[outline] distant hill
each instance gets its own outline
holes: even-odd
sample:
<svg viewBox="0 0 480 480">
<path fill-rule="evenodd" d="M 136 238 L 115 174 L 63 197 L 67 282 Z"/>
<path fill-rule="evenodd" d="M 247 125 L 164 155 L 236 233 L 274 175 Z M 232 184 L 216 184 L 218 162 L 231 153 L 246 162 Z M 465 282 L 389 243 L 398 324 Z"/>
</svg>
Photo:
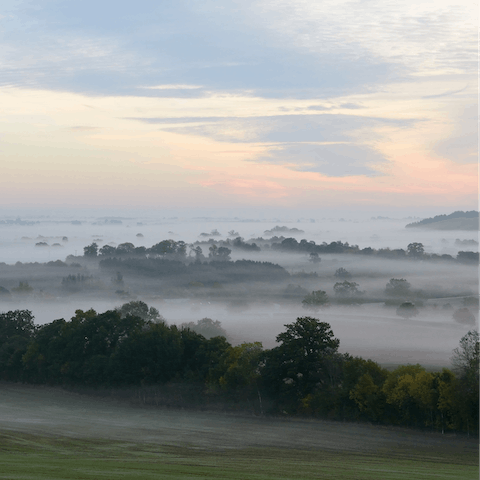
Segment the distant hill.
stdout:
<svg viewBox="0 0 480 480">
<path fill-rule="evenodd" d="M 479 211 L 470 211 L 466 212 L 462 211 L 457 211 L 449 215 L 439 215 L 432 218 L 424 219 L 418 222 L 407 224 L 405 228 L 418 228 L 434 230 L 459 230 L 478 231 L 479 227 Z"/>
</svg>

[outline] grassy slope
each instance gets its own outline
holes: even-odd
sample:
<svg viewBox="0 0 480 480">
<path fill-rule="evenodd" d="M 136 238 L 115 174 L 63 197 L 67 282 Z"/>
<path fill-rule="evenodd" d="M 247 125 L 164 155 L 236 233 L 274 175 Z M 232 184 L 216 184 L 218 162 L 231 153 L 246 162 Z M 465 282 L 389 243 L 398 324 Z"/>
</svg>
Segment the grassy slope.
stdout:
<svg viewBox="0 0 480 480">
<path fill-rule="evenodd" d="M 478 447 L 476 441 L 460 436 L 348 423 L 293 419 L 256 418 L 174 409 L 133 407 L 129 403 L 104 400 L 66 392 L 61 389 L 0 383 L 0 479 L 161 479 L 314 479 L 448 479 L 478 479 Z"/>
<path fill-rule="evenodd" d="M 436 449 L 385 451 L 374 454 L 362 454 L 316 450 L 305 450 L 270 448 L 255 448 L 215 450 L 93 439 L 57 438 L 16 433 L 0 433 L 0 479 L 135 479 L 253 479 L 354 479 L 358 480 L 391 479 L 478 479 L 478 459 L 475 452 L 448 452 Z"/>
</svg>

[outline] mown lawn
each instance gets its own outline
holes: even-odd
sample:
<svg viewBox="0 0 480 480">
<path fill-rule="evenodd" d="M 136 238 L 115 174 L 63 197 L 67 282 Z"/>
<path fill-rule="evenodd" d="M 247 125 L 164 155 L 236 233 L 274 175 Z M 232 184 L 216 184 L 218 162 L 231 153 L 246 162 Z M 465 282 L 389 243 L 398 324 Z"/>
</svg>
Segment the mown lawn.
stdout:
<svg viewBox="0 0 480 480">
<path fill-rule="evenodd" d="M 383 451 L 373 455 L 311 450 L 304 450 L 273 448 L 259 448 L 216 450 L 208 450 L 185 446 L 165 446 L 122 441 L 77 439 L 30 435 L 4 431 L 0 436 L 0 479 L 30 479 L 34 480 L 79 479 L 238 479 L 266 480 L 283 479 L 350 479 L 354 480 L 427 479 L 479 479 L 478 455 L 473 450 L 466 452 L 459 451 L 453 452 L 428 449 L 419 450 Z"/>
</svg>

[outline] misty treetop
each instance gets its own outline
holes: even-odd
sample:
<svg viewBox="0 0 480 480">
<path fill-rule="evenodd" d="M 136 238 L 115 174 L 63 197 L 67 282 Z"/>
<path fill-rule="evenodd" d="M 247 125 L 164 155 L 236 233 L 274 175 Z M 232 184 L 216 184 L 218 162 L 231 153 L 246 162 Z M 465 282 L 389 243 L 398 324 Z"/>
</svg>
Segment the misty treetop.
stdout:
<svg viewBox="0 0 480 480">
<path fill-rule="evenodd" d="M 314 264 L 318 264 L 321 262 L 321 258 L 319 256 L 317 252 L 311 252 L 309 255 L 309 261 L 313 263 Z"/>
<path fill-rule="evenodd" d="M 347 280 L 342 281 L 344 282 L 336 282 L 333 288 L 336 296 L 345 298 L 349 298 L 358 297 L 364 294 L 365 292 L 359 290 L 359 285 L 355 282 L 351 282 Z"/>
<path fill-rule="evenodd" d="M 27 338 L 31 338 L 36 331 L 36 327 L 34 323 L 34 318 L 31 311 L 27 310 L 17 310 L 1 313 L 0 314 L 0 337 L 3 341 L 7 341 L 17 336 Z"/>
<path fill-rule="evenodd" d="M 151 322 L 156 323 L 160 322 L 162 323 L 166 323 L 165 318 L 161 315 L 157 309 L 153 307 L 149 307 L 145 302 L 141 301 L 131 301 L 115 309 L 119 313 L 122 318 L 129 316 L 133 316 L 138 317 L 147 322 Z"/>
<path fill-rule="evenodd" d="M 318 311 L 321 307 L 325 307 L 330 304 L 330 300 L 326 292 L 322 290 L 316 290 L 318 291 L 313 291 L 305 296 L 302 301 L 303 308 L 309 309 L 314 311 Z"/>
<path fill-rule="evenodd" d="M 479 252 L 463 251 L 459 251 L 457 255 L 457 261 L 464 264 L 478 264 L 479 262 Z"/>
<path fill-rule="evenodd" d="M 264 230 L 264 235 L 271 236 L 272 236 L 283 233 L 300 234 L 306 233 L 303 230 L 295 228 L 296 227 L 291 228 L 284 226 L 277 226 L 269 230 Z"/>
<path fill-rule="evenodd" d="M 257 252 L 261 251 L 261 249 L 255 242 L 249 243 L 244 241 L 243 237 L 237 236 L 232 242 L 232 246 L 236 249 L 243 250 L 251 252 Z"/>
<path fill-rule="evenodd" d="M 209 259 L 212 261 L 221 261 L 225 262 L 231 260 L 230 253 L 231 255 L 231 251 L 229 248 L 225 247 L 218 247 L 214 244 L 212 244 L 209 248 Z"/>
<path fill-rule="evenodd" d="M 70 293 L 82 291 L 88 288 L 94 289 L 97 287 L 98 283 L 95 278 L 91 275 L 86 275 L 78 273 L 75 275 L 71 274 L 67 276 L 62 278 L 62 289 Z"/>
<path fill-rule="evenodd" d="M 409 302 L 404 302 L 398 307 L 396 313 L 400 316 L 406 319 L 409 319 L 418 315 L 418 310 L 413 303 Z"/>
<path fill-rule="evenodd" d="M 196 322 L 192 322 L 182 323 L 180 326 L 181 329 L 188 329 L 193 331 L 203 336 L 208 339 L 219 336 L 227 338 L 227 334 L 221 325 L 221 322 L 217 320 L 213 320 L 210 318 L 206 317 Z"/>
<path fill-rule="evenodd" d="M 97 256 L 98 252 L 98 247 L 97 243 L 93 242 L 93 243 L 85 247 L 84 248 L 84 256 L 88 258 L 95 257 Z"/>
<path fill-rule="evenodd" d="M 470 370 L 478 371 L 479 367 L 478 359 L 479 357 L 479 333 L 475 330 L 470 330 L 460 341 L 460 345 L 453 352 L 452 362 L 454 370 L 461 374 L 466 374 Z"/>
<path fill-rule="evenodd" d="M 403 297 L 407 297 L 411 295 L 411 284 L 405 279 L 401 279 L 391 278 L 385 288 L 385 294 L 388 296 Z"/>
<path fill-rule="evenodd" d="M 423 244 L 418 242 L 412 242 L 414 243 L 410 243 L 407 247 L 407 255 L 412 258 L 417 259 L 423 258 L 425 254 L 425 250 Z"/>
<path fill-rule="evenodd" d="M 466 307 L 463 307 L 458 309 L 454 311 L 452 317 L 456 322 L 467 325 L 472 325 L 472 326 L 476 325 L 476 318 L 474 314 Z"/>
<path fill-rule="evenodd" d="M 337 278 L 344 279 L 346 280 L 351 278 L 352 277 L 351 273 L 346 270 L 345 268 L 341 267 L 337 269 L 334 276 Z"/>
</svg>

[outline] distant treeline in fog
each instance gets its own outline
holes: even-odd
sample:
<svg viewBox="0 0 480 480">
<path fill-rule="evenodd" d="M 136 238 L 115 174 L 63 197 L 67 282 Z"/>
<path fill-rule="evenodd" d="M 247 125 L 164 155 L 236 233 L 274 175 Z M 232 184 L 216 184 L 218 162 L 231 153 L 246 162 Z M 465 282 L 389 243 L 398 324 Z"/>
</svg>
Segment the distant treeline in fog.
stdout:
<svg viewBox="0 0 480 480">
<path fill-rule="evenodd" d="M 100 268 L 122 271 L 126 273 L 133 272 L 138 275 L 142 275 L 150 277 L 168 277 L 183 276 L 187 278 L 201 278 L 204 283 L 221 282 L 243 282 L 253 278 L 257 281 L 281 281 L 290 276 L 282 266 L 268 262 L 260 262 L 248 260 L 242 260 L 223 262 L 185 263 L 180 261 L 160 258 L 144 258 L 140 259 L 130 258 L 109 258 L 100 261 Z"/>
<path fill-rule="evenodd" d="M 474 264 L 479 262 L 479 253 L 471 251 L 459 251 L 456 258 L 448 254 L 427 253 L 422 243 L 416 242 L 410 243 L 406 249 L 375 248 L 367 247 L 362 249 L 357 245 L 351 245 L 347 242 L 336 241 L 328 243 L 317 244 L 312 240 L 278 237 L 273 237 L 267 240 L 260 237 L 249 242 L 245 242 L 241 236 L 234 239 L 220 240 L 210 239 L 206 242 L 196 242 L 190 245 L 182 241 L 164 240 L 148 248 L 143 246 L 135 247 L 133 243 L 126 242 L 117 246 L 105 245 L 100 248 L 95 242 L 88 246 L 84 247 L 84 256 L 89 258 L 100 257 L 104 258 L 119 257 L 139 257 L 176 259 L 182 261 L 229 261 L 233 249 L 258 252 L 264 249 L 280 252 L 296 253 L 313 255 L 312 262 L 317 254 L 341 254 L 364 255 L 382 258 L 443 261 L 456 261 L 463 264 Z M 205 255 L 201 245 L 208 247 L 208 256 Z M 72 260 L 77 257 L 69 256 Z M 190 252 L 186 254 L 189 247 Z"/>
<path fill-rule="evenodd" d="M 60 318 L 42 326 L 35 325 L 31 312 L 25 309 L 0 313 L 0 378 L 6 381 L 65 386 L 71 388 L 134 392 L 145 403 L 183 407 L 209 408 L 213 407 L 264 414 L 304 415 L 332 419 L 402 425 L 446 431 L 462 431 L 478 435 L 479 389 L 479 340 L 477 330 L 468 332 L 453 353 L 453 370 L 430 372 L 419 365 L 403 365 L 390 372 L 373 361 L 338 353 L 340 341 L 336 338 L 329 324 L 309 316 L 298 318 L 276 337 L 278 346 L 269 350 L 257 342 L 231 346 L 220 323 L 207 318 L 179 326 L 168 325 L 158 311 L 139 301 L 132 301 L 114 310 L 101 313 L 78 310 L 70 322 Z"/>
<path fill-rule="evenodd" d="M 16 263 L 12 266 L 0 262 L 0 302 L 31 300 L 48 301 L 81 294 L 90 298 L 120 298 L 125 301 L 148 297 L 156 299 L 188 299 L 224 303 L 235 308 L 257 303 L 298 304 L 314 312 L 329 305 L 351 305 L 382 302 L 388 307 L 397 308 L 398 315 L 407 318 L 415 317 L 428 300 L 432 300 L 437 314 L 450 316 L 457 322 L 474 325 L 476 321 L 475 315 L 468 308 L 478 306 L 478 296 L 467 280 L 474 277 L 473 267 L 478 265 L 478 252 L 459 251 L 456 259 L 449 255 L 426 254 L 423 244 L 416 242 L 408 244 L 407 249 L 384 249 L 362 248 L 338 241 L 318 245 L 312 241 L 275 237 L 269 240 L 257 239 L 253 242 L 245 242 L 240 236 L 230 240 L 197 242 L 189 245 L 184 241 L 164 240 L 150 247 L 135 247 L 132 243 L 98 246 L 95 242 L 85 247 L 82 256 L 68 256 L 65 261 L 57 260 L 44 263 Z M 398 271 L 417 277 L 417 285 L 413 285 Z M 284 266 L 268 261 L 259 261 L 264 258 L 281 262 Z M 454 282 L 449 280 L 453 273 L 461 280 Z M 437 282 L 440 278 L 445 279 L 442 285 Z M 348 269 L 342 266 L 341 261 L 348 265 Z"/>
</svg>

